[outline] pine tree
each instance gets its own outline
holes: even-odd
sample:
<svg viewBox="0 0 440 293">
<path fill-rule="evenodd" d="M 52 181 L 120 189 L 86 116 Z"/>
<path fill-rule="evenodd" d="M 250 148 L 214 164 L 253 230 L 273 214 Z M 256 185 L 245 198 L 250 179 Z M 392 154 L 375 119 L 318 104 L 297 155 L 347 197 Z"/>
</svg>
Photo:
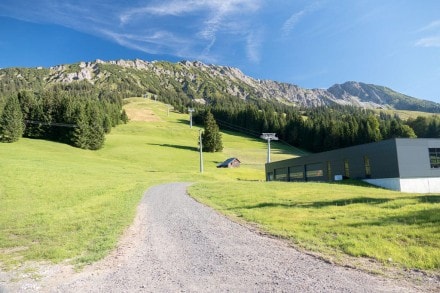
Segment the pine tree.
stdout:
<svg viewBox="0 0 440 293">
<path fill-rule="evenodd" d="M 87 111 L 89 130 L 88 135 L 89 133 L 88 140 L 88 149 L 95 150 L 99 149 L 103 146 L 105 138 L 105 133 L 103 125 L 103 119 L 102 114 L 99 107 L 99 104 L 95 103 L 91 103 L 89 102 L 86 107 Z"/>
<path fill-rule="evenodd" d="M 71 141 L 72 144 L 76 147 L 86 149 L 88 148 L 88 143 L 87 138 L 89 135 L 89 129 L 88 120 L 86 115 L 85 110 L 83 105 L 78 104 L 73 114 L 74 121 L 76 125 L 76 126 L 72 134 Z"/>
<path fill-rule="evenodd" d="M 128 116 L 125 110 L 126 109 L 123 109 L 120 116 L 122 117 L 120 118 L 123 123 L 126 124 L 129 120 Z"/>
<path fill-rule="evenodd" d="M 104 117 L 103 124 L 104 132 L 107 134 L 111 132 L 112 124 L 110 117 L 107 113 Z"/>
<path fill-rule="evenodd" d="M 0 141 L 3 142 L 9 142 L 9 143 L 17 141 L 23 134 L 24 130 L 23 116 L 19 102 L 17 96 L 13 95 L 7 100 L 1 116 L 0 117 Z"/>
<path fill-rule="evenodd" d="M 205 128 L 204 132 L 202 136 L 203 149 L 208 152 L 218 152 L 222 151 L 223 147 L 221 135 L 219 128 L 216 122 L 212 113 L 208 110 L 208 111 L 205 116 L 204 123 Z"/>
</svg>

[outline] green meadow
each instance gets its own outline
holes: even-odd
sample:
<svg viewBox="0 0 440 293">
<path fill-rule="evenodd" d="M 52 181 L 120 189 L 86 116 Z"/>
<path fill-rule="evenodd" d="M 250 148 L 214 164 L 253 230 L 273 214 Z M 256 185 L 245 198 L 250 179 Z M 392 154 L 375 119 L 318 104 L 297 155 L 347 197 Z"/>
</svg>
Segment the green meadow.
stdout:
<svg viewBox="0 0 440 293">
<path fill-rule="evenodd" d="M 255 224 L 262 230 L 289 240 L 304 249 L 321 253 L 327 258 L 343 263 L 345 255 L 371 258 L 388 265 L 396 265 L 400 267 L 436 270 L 440 269 L 440 195 L 406 194 L 363 185 L 359 186 L 342 184 L 312 183 L 252 182 L 235 182 L 227 185 L 215 183 L 202 183 L 190 187 L 190 193 L 197 199 L 234 218 L 238 218 Z"/>
<path fill-rule="evenodd" d="M 233 218 L 250 222 L 267 232 L 287 239 L 299 247 L 331 257 L 342 258 L 346 255 L 372 258 L 387 264 L 391 263 L 401 267 L 439 271 L 440 264 L 440 195 L 407 194 L 369 187 L 341 184 L 264 182 L 264 165 L 266 158 L 266 141 L 223 131 L 223 153 L 204 153 L 204 173 L 199 173 L 199 155 L 197 147 L 199 127 L 189 128 L 188 115 L 171 112 L 168 117 L 165 105 L 151 100 L 133 98 L 125 107 L 128 112 L 152 111 L 154 118 L 147 121 L 133 121 L 113 129 L 106 137 L 105 147 L 97 151 L 82 150 L 62 144 L 39 140 L 21 139 L 18 143 L 0 145 L 0 259 L 4 267 L 11 268 L 25 260 L 46 260 L 57 262 L 68 259 L 79 266 L 101 259 L 114 247 L 123 231 L 132 222 L 137 205 L 146 189 L 160 183 L 182 181 L 195 183 L 188 189 L 192 196 Z M 272 161 L 279 160 L 300 154 L 300 150 L 272 143 Z M 215 165 L 229 157 L 238 157 L 243 163 L 238 169 L 217 169 Z"/>
<path fill-rule="evenodd" d="M 153 111 L 155 121 L 141 122 L 133 121 L 113 129 L 106 139 L 104 148 L 97 151 L 83 150 L 66 145 L 42 140 L 21 139 L 16 143 L 0 145 L 0 261 L 6 266 L 12 266 L 26 260 L 49 260 L 55 262 L 67 259 L 80 265 L 95 261 L 106 255 L 116 244 L 124 229 L 132 222 L 137 205 L 145 190 L 156 184 L 175 181 L 198 182 L 208 181 L 219 182 L 242 180 L 264 180 L 263 168 L 266 157 L 266 145 L 264 141 L 223 133 L 223 140 L 225 148 L 222 153 L 204 154 L 204 174 L 199 173 L 198 127 L 189 128 L 189 116 L 171 112 L 168 117 L 165 104 L 143 99 L 131 99 L 126 109 Z M 242 168 L 226 170 L 216 168 L 216 164 L 232 156 L 238 157 L 243 161 Z M 278 148 L 274 144 L 273 159 L 289 158 L 288 149 Z"/>
</svg>

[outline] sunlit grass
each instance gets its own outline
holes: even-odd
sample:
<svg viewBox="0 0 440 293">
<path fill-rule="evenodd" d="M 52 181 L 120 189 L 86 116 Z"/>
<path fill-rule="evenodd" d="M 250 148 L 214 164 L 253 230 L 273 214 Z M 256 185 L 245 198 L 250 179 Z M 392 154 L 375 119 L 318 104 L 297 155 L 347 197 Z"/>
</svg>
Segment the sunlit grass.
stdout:
<svg viewBox="0 0 440 293">
<path fill-rule="evenodd" d="M 220 153 L 204 153 L 204 174 L 199 173 L 199 155 L 197 147 L 198 127 L 189 128 L 188 115 L 171 112 L 168 117 L 165 105 L 144 99 L 131 99 L 127 107 L 152 109 L 159 120 L 152 122 L 132 122 L 117 127 L 107 136 L 104 148 L 98 151 L 81 150 L 62 144 L 39 140 L 22 139 L 15 144 L 0 144 L 0 262 L 9 267 L 27 260 L 48 260 L 56 262 L 68 259 L 80 265 L 98 260 L 114 247 L 123 230 L 132 222 L 136 207 L 144 191 L 154 184 L 181 181 L 196 183 L 190 188 L 191 195 L 223 212 L 258 224 L 262 229 L 286 238 L 302 247 L 332 256 L 349 255 L 370 257 L 386 263 L 398 264 L 405 267 L 438 270 L 440 261 L 439 195 L 406 194 L 374 188 L 333 184 L 263 182 L 266 157 L 266 142 L 259 139 L 244 137 L 228 132 L 223 133 L 224 152 Z M 295 150 L 273 143 L 272 161 L 281 160 L 295 155 Z M 238 157 L 243 164 L 238 169 L 217 169 L 215 165 L 230 157 Z"/>
<path fill-rule="evenodd" d="M 436 270 L 440 269 L 440 195 L 427 195 L 408 194 L 376 188 L 338 184 L 316 183 L 285 183 L 275 182 L 265 183 L 233 182 L 226 185 L 215 183 L 198 184 L 190 187 L 190 193 L 198 200 L 208 204 L 225 213 L 257 224 L 265 231 L 288 239 L 305 249 L 321 252 L 327 255 L 340 256 L 344 254 L 373 258 L 385 263 L 391 263 L 410 268 Z"/>
<path fill-rule="evenodd" d="M 428 118 L 436 115 L 435 113 L 422 112 L 418 111 L 402 110 L 389 110 L 382 109 L 378 110 L 374 110 L 378 113 L 383 112 L 389 115 L 398 115 L 402 120 L 415 119 L 420 116 Z"/>
<path fill-rule="evenodd" d="M 148 100 L 133 99 L 126 107 L 149 108 L 161 119 L 156 122 L 132 122 L 117 127 L 107 136 L 104 148 L 98 151 L 81 150 L 62 144 L 40 140 L 21 139 L 18 143 L 0 145 L 0 261 L 7 265 L 13 265 L 26 260 L 48 260 L 56 262 L 66 259 L 72 259 L 74 263 L 82 264 L 91 262 L 101 258 L 114 247 L 121 233 L 132 221 L 136 207 L 144 191 L 154 184 L 177 181 L 197 182 L 210 181 L 260 180 L 264 178 L 265 146 L 264 141 L 255 141 L 232 134 L 223 134 L 225 149 L 224 153 L 204 154 L 205 173 L 199 174 L 199 154 L 197 149 L 198 127 L 191 129 L 186 122 L 189 116 L 176 113 L 167 114 L 165 105 Z M 236 169 L 217 169 L 215 164 L 231 156 L 238 156 L 243 162 L 243 167 Z M 244 146 L 252 154 L 242 158 Z M 285 154 L 273 155 L 279 159 L 289 157 Z"/>
</svg>

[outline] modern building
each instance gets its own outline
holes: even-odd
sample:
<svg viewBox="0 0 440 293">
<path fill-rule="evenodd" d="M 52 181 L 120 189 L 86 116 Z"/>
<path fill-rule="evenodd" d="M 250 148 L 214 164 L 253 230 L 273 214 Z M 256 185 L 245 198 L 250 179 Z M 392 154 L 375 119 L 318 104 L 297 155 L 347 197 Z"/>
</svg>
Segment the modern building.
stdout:
<svg viewBox="0 0 440 293">
<path fill-rule="evenodd" d="M 426 193 L 440 193 L 440 139 L 418 139 L 397 138 L 329 151 L 265 164 L 266 175 L 267 181 L 315 181 L 330 182 L 347 178 L 360 179 L 372 184 L 386 188 L 403 192 Z"/>
</svg>

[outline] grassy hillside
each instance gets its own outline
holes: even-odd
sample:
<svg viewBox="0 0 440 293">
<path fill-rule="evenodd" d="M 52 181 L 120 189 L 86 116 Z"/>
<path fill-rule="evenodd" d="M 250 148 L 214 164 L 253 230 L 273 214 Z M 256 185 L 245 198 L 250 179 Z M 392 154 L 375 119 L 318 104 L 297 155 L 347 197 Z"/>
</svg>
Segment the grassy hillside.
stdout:
<svg viewBox="0 0 440 293">
<path fill-rule="evenodd" d="M 411 119 L 415 119 L 420 116 L 425 117 L 432 117 L 437 115 L 439 114 L 424 112 L 417 111 L 401 110 L 389 110 L 379 109 L 381 110 L 376 110 L 374 111 L 378 113 L 383 112 L 390 115 L 395 116 L 393 115 L 398 115 L 401 119 L 405 121 L 411 118 Z"/>
<path fill-rule="evenodd" d="M 0 145 L 0 259 L 4 264 L 12 264 L 26 260 L 46 260 L 56 261 L 71 259 L 80 264 L 97 260 L 113 248 L 122 230 L 131 223 L 137 205 L 143 193 L 148 187 L 162 182 L 183 181 L 197 182 L 201 181 L 260 180 L 264 178 L 263 168 L 266 157 L 266 146 L 264 141 L 245 138 L 232 134 L 223 134 L 225 148 L 223 153 L 205 154 L 205 173 L 199 174 L 199 156 L 197 148 L 198 128 L 189 129 L 188 116 L 171 112 L 167 117 L 166 105 L 143 99 L 130 99 L 131 103 L 126 105 L 127 112 L 139 115 L 136 119 L 145 121 L 132 121 L 115 129 L 107 136 L 104 148 L 98 151 L 82 150 L 62 144 L 40 140 L 21 139 L 18 143 Z M 218 170 L 215 164 L 231 156 L 237 156 L 243 163 L 240 169 Z M 273 159 L 287 158 L 287 150 L 279 149 L 274 144 Z"/>
<path fill-rule="evenodd" d="M 168 117 L 165 104 L 145 99 L 130 99 L 125 109 L 134 118 L 128 124 L 116 127 L 107 137 L 104 148 L 98 151 L 89 151 L 47 141 L 22 139 L 16 144 L 0 144 L 0 262 L 11 267 L 25 260 L 49 260 L 54 262 L 69 259 L 80 265 L 97 260 L 113 248 L 122 232 L 132 221 L 136 207 L 144 191 L 150 186 L 165 182 L 184 181 L 197 183 L 190 188 L 191 195 L 225 213 L 257 224 L 261 229 L 286 238 L 304 248 L 337 257 L 343 255 L 364 256 L 400 266 L 438 271 L 440 267 L 440 200 L 438 195 L 424 195 L 406 194 L 375 188 L 333 184 L 263 182 L 266 156 L 266 143 L 258 139 L 239 136 L 233 133 L 223 133 L 224 152 L 204 155 L 205 173 L 199 174 L 199 156 L 197 148 L 198 127 L 189 128 L 188 116 L 171 112 Z M 273 142 L 272 160 L 280 160 L 296 154 L 293 150 Z M 216 164 L 233 155 L 243 161 L 239 169 L 217 169 Z"/>
</svg>

